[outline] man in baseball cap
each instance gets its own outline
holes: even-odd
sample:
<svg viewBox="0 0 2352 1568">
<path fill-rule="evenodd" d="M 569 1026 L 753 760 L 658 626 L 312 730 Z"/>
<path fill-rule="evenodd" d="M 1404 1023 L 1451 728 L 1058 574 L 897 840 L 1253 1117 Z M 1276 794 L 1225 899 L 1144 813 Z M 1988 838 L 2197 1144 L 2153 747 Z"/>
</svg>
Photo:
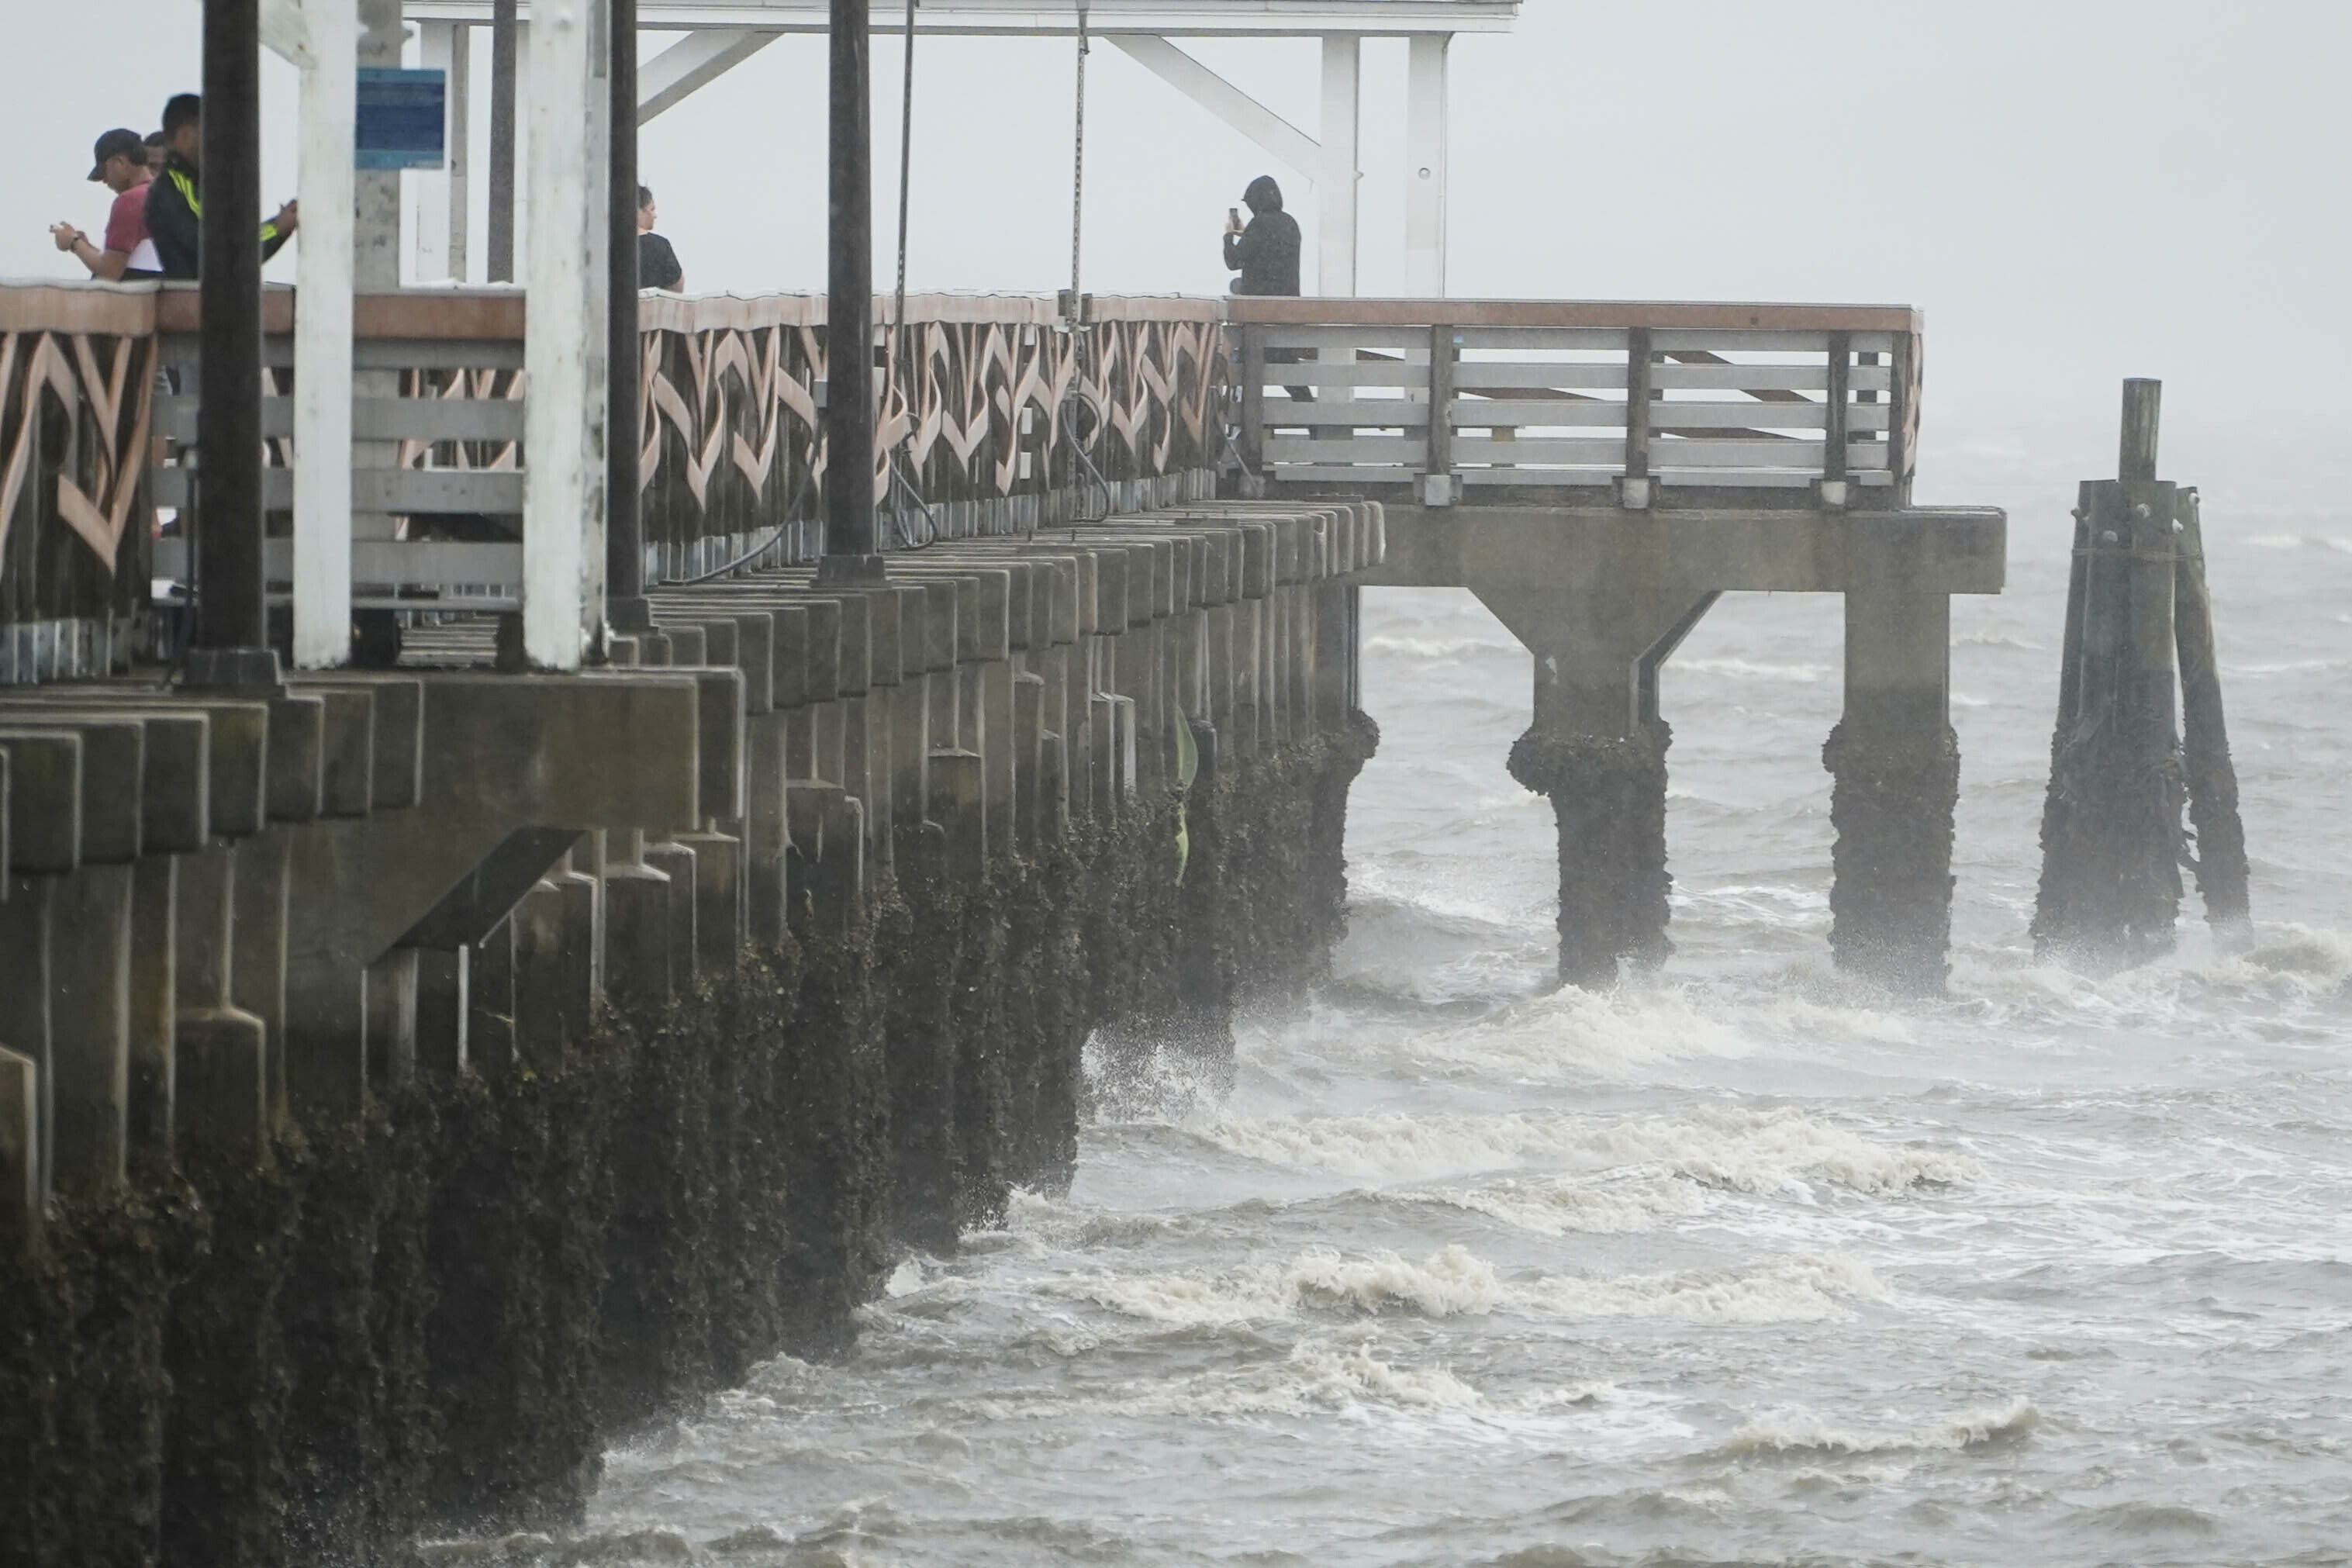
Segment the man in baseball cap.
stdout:
<svg viewBox="0 0 2352 1568">
<path fill-rule="evenodd" d="M 160 261 L 146 231 L 145 212 L 150 170 L 145 139 L 134 131 L 117 127 L 101 134 L 95 143 L 89 181 L 106 184 L 115 195 L 104 233 L 103 247 L 92 244 L 88 235 L 69 223 L 58 223 L 50 229 L 57 247 L 80 259 L 94 279 L 113 281 L 161 276 Z"/>
</svg>

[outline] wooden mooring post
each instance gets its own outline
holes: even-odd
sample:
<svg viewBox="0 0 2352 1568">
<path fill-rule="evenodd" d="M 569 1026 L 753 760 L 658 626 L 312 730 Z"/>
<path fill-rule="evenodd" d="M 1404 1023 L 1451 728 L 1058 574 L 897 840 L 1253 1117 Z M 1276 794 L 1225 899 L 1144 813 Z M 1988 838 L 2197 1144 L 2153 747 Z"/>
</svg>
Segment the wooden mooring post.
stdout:
<svg viewBox="0 0 2352 1568">
<path fill-rule="evenodd" d="M 2032 930 L 2038 953 L 2110 969 L 2141 963 L 2172 950 L 2184 863 L 2194 868 L 2210 922 L 2230 942 L 2243 932 L 2249 911 L 2246 858 L 2218 678 L 2196 489 L 2156 479 L 2161 384 L 2151 379 L 2124 383 L 2118 479 L 2084 482 L 2075 518 L 2057 721 L 2042 828 L 2043 863 Z M 2195 829 L 2196 855 L 2181 822 L 2185 805 Z"/>
</svg>

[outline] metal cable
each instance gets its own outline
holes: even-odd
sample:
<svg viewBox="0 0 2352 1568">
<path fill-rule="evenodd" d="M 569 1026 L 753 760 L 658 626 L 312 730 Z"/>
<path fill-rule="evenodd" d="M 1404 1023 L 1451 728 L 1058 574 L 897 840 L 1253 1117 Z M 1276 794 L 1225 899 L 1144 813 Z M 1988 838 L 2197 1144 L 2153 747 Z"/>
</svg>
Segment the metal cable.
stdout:
<svg viewBox="0 0 2352 1568">
<path fill-rule="evenodd" d="M 785 508 L 785 521 L 775 525 L 760 543 L 726 563 L 693 576 L 663 580 L 659 585 L 666 586 L 695 585 L 708 582 L 738 570 L 772 548 L 793 521 L 793 514 L 808 490 L 815 471 L 815 467 L 814 462 L 803 471 L 801 479 Z"/>
<path fill-rule="evenodd" d="M 1090 46 L 1087 0 L 1076 0 L 1076 57 L 1071 277 L 1071 312 L 1074 324 L 1078 315 L 1082 278 L 1081 258 L 1083 207 L 1087 67 Z"/>
<path fill-rule="evenodd" d="M 907 0 L 905 21 L 896 284 L 883 405 L 886 409 L 894 388 L 904 331 L 908 270 L 916 12 L 919 0 Z"/>
</svg>

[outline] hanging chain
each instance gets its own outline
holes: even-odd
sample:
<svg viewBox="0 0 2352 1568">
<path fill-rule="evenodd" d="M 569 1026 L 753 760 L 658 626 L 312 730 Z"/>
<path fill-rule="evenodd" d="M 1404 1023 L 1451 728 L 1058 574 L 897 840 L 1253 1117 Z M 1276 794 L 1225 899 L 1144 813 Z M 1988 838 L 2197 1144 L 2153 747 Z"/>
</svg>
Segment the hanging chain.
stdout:
<svg viewBox="0 0 2352 1568">
<path fill-rule="evenodd" d="M 1081 275 L 1085 153 L 1087 66 L 1090 47 L 1087 0 L 1076 0 L 1077 38 L 1071 269 L 1071 315 L 1074 324 L 1078 318 Z"/>
<path fill-rule="evenodd" d="M 901 128 L 900 187 L 899 191 L 896 296 L 898 317 L 902 321 L 907 287 L 916 15 L 919 0 L 907 0 L 904 33 L 904 61 Z"/>
<path fill-rule="evenodd" d="M 884 408 L 896 389 L 898 365 L 906 328 L 905 319 L 909 226 L 912 120 L 916 12 L 919 0 L 907 0 L 905 20 L 896 285 L 886 369 Z"/>
</svg>

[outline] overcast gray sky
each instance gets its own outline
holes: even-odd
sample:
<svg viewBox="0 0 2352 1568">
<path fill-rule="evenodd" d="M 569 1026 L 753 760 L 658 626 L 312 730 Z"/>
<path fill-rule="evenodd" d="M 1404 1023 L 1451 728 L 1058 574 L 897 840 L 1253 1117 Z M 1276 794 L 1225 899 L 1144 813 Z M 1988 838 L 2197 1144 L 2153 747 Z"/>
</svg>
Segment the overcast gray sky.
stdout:
<svg viewBox="0 0 2352 1568">
<path fill-rule="evenodd" d="M 1461 38 L 1454 48 L 1451 290 L 1457 295 L 1907 301 L 1928 311 L 1924 495 L 2019 502 L 2110 468 L 2116 380 L 2130 374 L 2167 379 L 2167 469 L 2263 510 L 2341 504 L 2348 461 L 2342 405 L 2352 321 L 2347 147 L 2352 145 L 2352 4 L 2173 0 L 1658 1 L 1638 5 L 1529 0 L 1515 37 Z M 919 46 L 912 269 L 916 288 L 1049 291 L 1067 273 L 1072 62 L 1067 42 L 933 40 Z M 823 40 L 782 40 L 646 129 L 642 162 L 694 288 L 752 292 L 823 285 Z M 97 227 L 104 193 L 81 182 L 91 138 L 110 124 L 152 127 L 164 95 L 197 82 L 195 0 L 4 0 L 12 89 L 0 99 L 0 277 L 71 274 L 44 232 L 59 216 Z M 1216 229 L 1250 175 L 1275 172 L 1313 236 L 1313 189 L 1115 50 L 1098 47 L 1091 67 L 1087 281 L 1103 291 L 1221 291 Z M 1362 292 L 1402 288 L 1402 44 L 1375 41 L 1365 58 Z M 1319 110 L 1312 42 L 1199 43 L 1201 56 L 1312 133 Z M 886 278 L 895 204 L 898 48 L 876 47 L 877 195 Z M 267 193 L 293 194 L 291 71 L 267 72 Z"/>
</svg>

